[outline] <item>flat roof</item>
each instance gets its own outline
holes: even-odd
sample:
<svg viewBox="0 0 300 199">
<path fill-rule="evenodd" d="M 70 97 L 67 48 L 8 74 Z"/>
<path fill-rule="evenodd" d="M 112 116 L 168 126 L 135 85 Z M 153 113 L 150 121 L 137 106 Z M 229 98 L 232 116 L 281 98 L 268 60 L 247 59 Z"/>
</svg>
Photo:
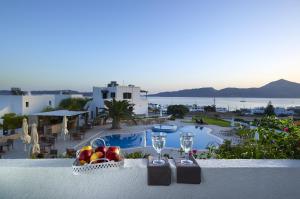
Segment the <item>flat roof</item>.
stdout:
<svg viewBox="0 0 300 199">
<path fill-rule="evenodd" d="M 86 113 L 88 113 L 88 111 L 76 111 L 62 110 L 58 110 L 56 111 L 43 112 L 39 113 L 31 114 L 33 116 L 55 116 L 59 117 L 68 116 L 75 116 L 80 115 Z"/>
</svg>

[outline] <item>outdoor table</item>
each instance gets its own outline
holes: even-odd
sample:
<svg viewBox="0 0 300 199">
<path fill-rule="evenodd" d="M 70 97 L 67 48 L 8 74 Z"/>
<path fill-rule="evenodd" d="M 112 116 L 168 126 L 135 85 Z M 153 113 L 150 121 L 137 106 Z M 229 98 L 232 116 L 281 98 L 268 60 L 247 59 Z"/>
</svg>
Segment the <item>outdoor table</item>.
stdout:
<svg viewBox="0 0 300 199">
<path fill-rule="evenodd" d="M 82 140 L 83 138 L 83 134 L 79 133 L 71 133 L 70 135 L 73 140 Z"/>
<path fill-rule="evenodd" d="M 41 154 L 45 157 L 47 157 L 49 153 L 48 151 L 44 150 L 42 150 L 42 152 L 41 150 L 39 154 Z"/>
<path fill-rule="evenodd" d="M 0 153 L 4 153 L 3 148 L 3 144 L 0 143 Z"/>
<path fill-rule="evenodd" d="M 50 150 L 52 146 L 52 144 L 48 143 L 40 143 L 40 145 L 41 149 L 46 150 L 46 148 L 47 146 Z"/>
<path fill-rule="evenodd" d="M 41 136 L 43 137 L 47 140 L 45 141 L 49 141 L 50 139 L 54 139 L 55 140 L 56 139 L 55 136 L 49 135 L 43 135 L 45 136 Z"/>
</svg>

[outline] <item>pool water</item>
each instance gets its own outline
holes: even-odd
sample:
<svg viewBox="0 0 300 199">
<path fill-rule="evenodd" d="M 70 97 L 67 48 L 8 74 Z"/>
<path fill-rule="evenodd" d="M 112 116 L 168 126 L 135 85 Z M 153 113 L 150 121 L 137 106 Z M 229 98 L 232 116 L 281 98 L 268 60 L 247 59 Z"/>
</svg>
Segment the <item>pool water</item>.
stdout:
<svg viewBox="0 0 300 199">
<path fill-rule="evenodd" d="M 188 125 L 190 126 L 185 126 L 180 128 L 176 131 L 171 133 L 167 133 L 166 147 L 175 148 L 180 148 L 179 138 L 181 132 L 191 132 L 195 135 L 194 139 L 193 148 L 196 149 L 206 149 L 208 145 L 213 145 L 217 146 L 223 142 L 223 140 L 211 134 L 210 135 L 211 129 L 204 127 L 200 127 L 192 125 Z M 107 146 L 119 146 L 122 148 L 130 148 L 146 146 L 152 146 L 151 140 L 151 136 L 152 130 L 149 129 L 145 132 L 141 133 L 129 134 L 123 134 L 113 135 L 102 137 L 105 141 Z"/>
</svg>

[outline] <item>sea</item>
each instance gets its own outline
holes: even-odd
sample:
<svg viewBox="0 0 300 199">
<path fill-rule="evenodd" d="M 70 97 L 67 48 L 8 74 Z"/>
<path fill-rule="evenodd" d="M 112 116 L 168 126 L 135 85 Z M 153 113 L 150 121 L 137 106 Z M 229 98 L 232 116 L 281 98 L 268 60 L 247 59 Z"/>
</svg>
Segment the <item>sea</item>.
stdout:
<svg viewBox="0 0 300 199">
<path fill-rule="evenodd" d="M 272 104 L 276 107 L 284 107 L 284 108 L 300 106 L 300 98 L 223 98 L 203 97 L 148 97 L 148 99 L 149 103 L 158 104 L 165 106 L 166 105 L 182 104 L 185 105 L 193 105 L 195 104 L 199 106 L 203 106 L 212 105 L 215 103 L 217 107 L 227 108 L 231 111 L 243 108 L 247 108 L 249 109 L 259 107 L 266 107 L 270 100 Z"/>
</svg>

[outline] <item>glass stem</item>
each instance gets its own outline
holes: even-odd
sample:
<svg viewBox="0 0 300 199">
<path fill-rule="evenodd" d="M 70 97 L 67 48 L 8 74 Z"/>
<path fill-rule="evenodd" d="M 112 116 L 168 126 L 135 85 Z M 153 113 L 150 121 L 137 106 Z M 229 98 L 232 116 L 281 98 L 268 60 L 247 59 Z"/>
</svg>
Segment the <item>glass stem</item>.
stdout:
<svg viewBox="0 0 300 199">
<path fill-rule="evenodd" d="M 161 161 L 161 153 L 160 151 L 158 158 L 159 162 Z"/>
<path fill-rule="evenodd" d="M 189 160 L 189 156 L 188 153 L 185 153 L 185 159 L 188 160 Z"/>
</svg>

